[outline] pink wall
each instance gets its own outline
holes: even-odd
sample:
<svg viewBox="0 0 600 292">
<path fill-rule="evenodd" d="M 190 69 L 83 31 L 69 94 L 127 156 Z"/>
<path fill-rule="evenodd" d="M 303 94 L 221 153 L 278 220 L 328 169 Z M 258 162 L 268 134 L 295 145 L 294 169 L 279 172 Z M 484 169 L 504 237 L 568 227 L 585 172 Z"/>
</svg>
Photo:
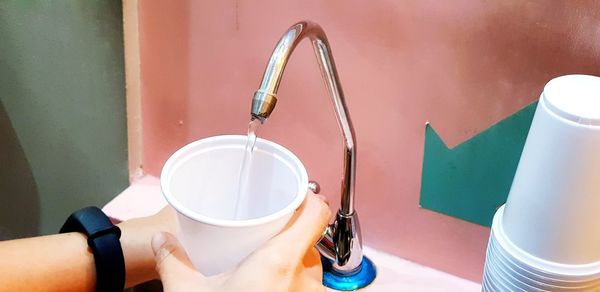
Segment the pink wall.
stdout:
<svg viewBox="0 0 600 292">
<path fill-rule="evenodd" d="M 157 176 L 165 160 L 173 151 L 187 143 L 207 136 L 245 132 L 251 98 L 258 85 L 272 48 L 285 29 L 298 20 L 309 19 L 321 24 L 328 35 L 356 130 L 358 143 L 357 208 L 360 212 L 366 244 L 414 261 L 476 281 L 480 280 L 489 229 L 420 208 L 418 204 L 425 124 L 428 120 L 451 147 L 537 99 L 545 82 L 554 76 L 566 73 L 600 74 L 600 8 L 591 1 L 563 2 L 529 1 L 354 1 L 166 1 L 140 1 L 141 78 L 143 125 L 144 171 Z M 342 148 L 339 131 L 309 43 L 300 44 L 290 62 L 280 88 L 278 108 L 258 135 L 287 146 L 303 160 L 312 179 L 318 180 L 332 203 L 338 201 Z"/>
</svg>

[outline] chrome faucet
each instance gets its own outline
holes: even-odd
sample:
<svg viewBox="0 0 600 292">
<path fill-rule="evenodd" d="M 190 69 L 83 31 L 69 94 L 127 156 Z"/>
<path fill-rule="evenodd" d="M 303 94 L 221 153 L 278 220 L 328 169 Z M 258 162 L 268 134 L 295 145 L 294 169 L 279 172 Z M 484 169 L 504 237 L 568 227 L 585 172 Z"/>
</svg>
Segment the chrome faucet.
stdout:
<svg viewBox="0 0 600 292">
<path fill-rule="evenodd" d="M 353 126 L 349 115 L 328 41 L 324 32 L 318 24 L 307 21 L 303 21 L 295 24 L 286 31 L 277 44 L 267 65 L 260 87 L 255 93 L 252 101 L 251 114 L 251 119 L 258 119 L 263 123 L 270 116 L 277 102 L 277 92 L 286 65 L 292 53 L 298 44 L 305 38 L 309 38 L 311 42 L 336 113 L 338 123 L 343 134 L 345 144 L 344 159 L 344 173 L 341 186 L 341 205 L 334 222 L 327 227 L 316 246 L 322 255 L 324 271 L 323 281 L 326 286 L 340 290 L 354 290 L 370 284 L 375 277 L 375 269 L 371 261 L 362 254 L 362 242 L 357 214 L 354 208 L 354 202 L 356 167 L 356 144 Z"/>
</svg>

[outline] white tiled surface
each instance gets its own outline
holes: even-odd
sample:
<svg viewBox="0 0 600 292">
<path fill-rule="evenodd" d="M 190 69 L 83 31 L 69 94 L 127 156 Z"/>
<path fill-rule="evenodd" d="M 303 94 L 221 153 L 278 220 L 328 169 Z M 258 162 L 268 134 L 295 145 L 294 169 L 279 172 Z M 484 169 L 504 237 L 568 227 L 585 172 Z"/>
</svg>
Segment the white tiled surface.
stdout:
<svg viewBox="0 0 600 292">
<path fill-rule="evenodd" d="M 131 219 L 153 215 L 168 204 L 161 194 L 160 186 L 160 182 L 158 178 L 151 176 L 144 176 L 134 182 L 120 194 L 104 206 L 102 209 L 108 216 L 118 221 L 123 221 Z"/>
<path fill-rule="evenodd" d="M 414 263 L 368 247 L 364 247 L 365 254 L 375 263 L 378 275 L 372 284 L 359 291 L 372 292 L 411 291 L 481 291 L 481 285 L 434 269 Z M 114 219 L 122 221 L 138 217 L 148 216 L 156 213 L 167 204 L 160 192 L 160 183 L 158 178 L 150 176 L 144 176 L 135 182 L 103 208 L 104 212 Z"/>
<path fill-rule="evenodd" d="M 365 246 L 364 249 L 365 255 L 369 257 L 374 263 L 377 269 L 377 277 L 372 284 L 359 291 L 370 292 L 412 291 L 481 291 L 481 285 L 440 271 L 408 261 L 400 258 Z"/>
</svg>

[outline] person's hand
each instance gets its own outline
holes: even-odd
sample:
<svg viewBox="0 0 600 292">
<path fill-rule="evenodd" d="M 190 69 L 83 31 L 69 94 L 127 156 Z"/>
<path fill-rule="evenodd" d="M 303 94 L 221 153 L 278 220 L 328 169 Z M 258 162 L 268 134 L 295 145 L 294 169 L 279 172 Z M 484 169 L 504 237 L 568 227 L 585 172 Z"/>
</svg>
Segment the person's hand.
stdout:
<svg viewBox="0 0 600 292">
<path fill-rule="evenodd" d="M 158 233 L 152 239 L 152 248 L 155 254 L 156 268 L 162 281 L 164 291 L 276 291 L 325 291 L 322 282 L 322 271 L 319 252 L 314 248 L 314 244 L 319 240 L 327 225 L 331 212 L 325 201 L 324 197 L 309 193 L 306 199 L 296 212 L 284 230 L 247 258 L 234 270 L 217 276 L 206 277 L 194 269 L 184 250 L 175 237 L 168 233 Z"/>
</svg>

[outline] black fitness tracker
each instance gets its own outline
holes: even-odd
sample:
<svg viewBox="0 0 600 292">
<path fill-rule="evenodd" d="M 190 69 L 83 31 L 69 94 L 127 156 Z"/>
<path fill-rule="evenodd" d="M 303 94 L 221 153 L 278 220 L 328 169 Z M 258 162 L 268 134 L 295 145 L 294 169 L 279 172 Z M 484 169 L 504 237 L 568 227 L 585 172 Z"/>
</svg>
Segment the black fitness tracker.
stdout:
<svg viewBox="0 0 600 292">
<path fill-rule="evenodd" d="M 118 227 L 111 223 L 110 219 L 97 207 L 86 207 L 70 215 L 60 230 L 60 233 L 75 232 L 84 233 L 88 237 L 87 242 L 93 253 L 96 270 L 96 291 L 101 292 L 123 291 L 125 284 L 125 264 L 124 257 L 120 241 L 121 231 Z"/>
</svg>

